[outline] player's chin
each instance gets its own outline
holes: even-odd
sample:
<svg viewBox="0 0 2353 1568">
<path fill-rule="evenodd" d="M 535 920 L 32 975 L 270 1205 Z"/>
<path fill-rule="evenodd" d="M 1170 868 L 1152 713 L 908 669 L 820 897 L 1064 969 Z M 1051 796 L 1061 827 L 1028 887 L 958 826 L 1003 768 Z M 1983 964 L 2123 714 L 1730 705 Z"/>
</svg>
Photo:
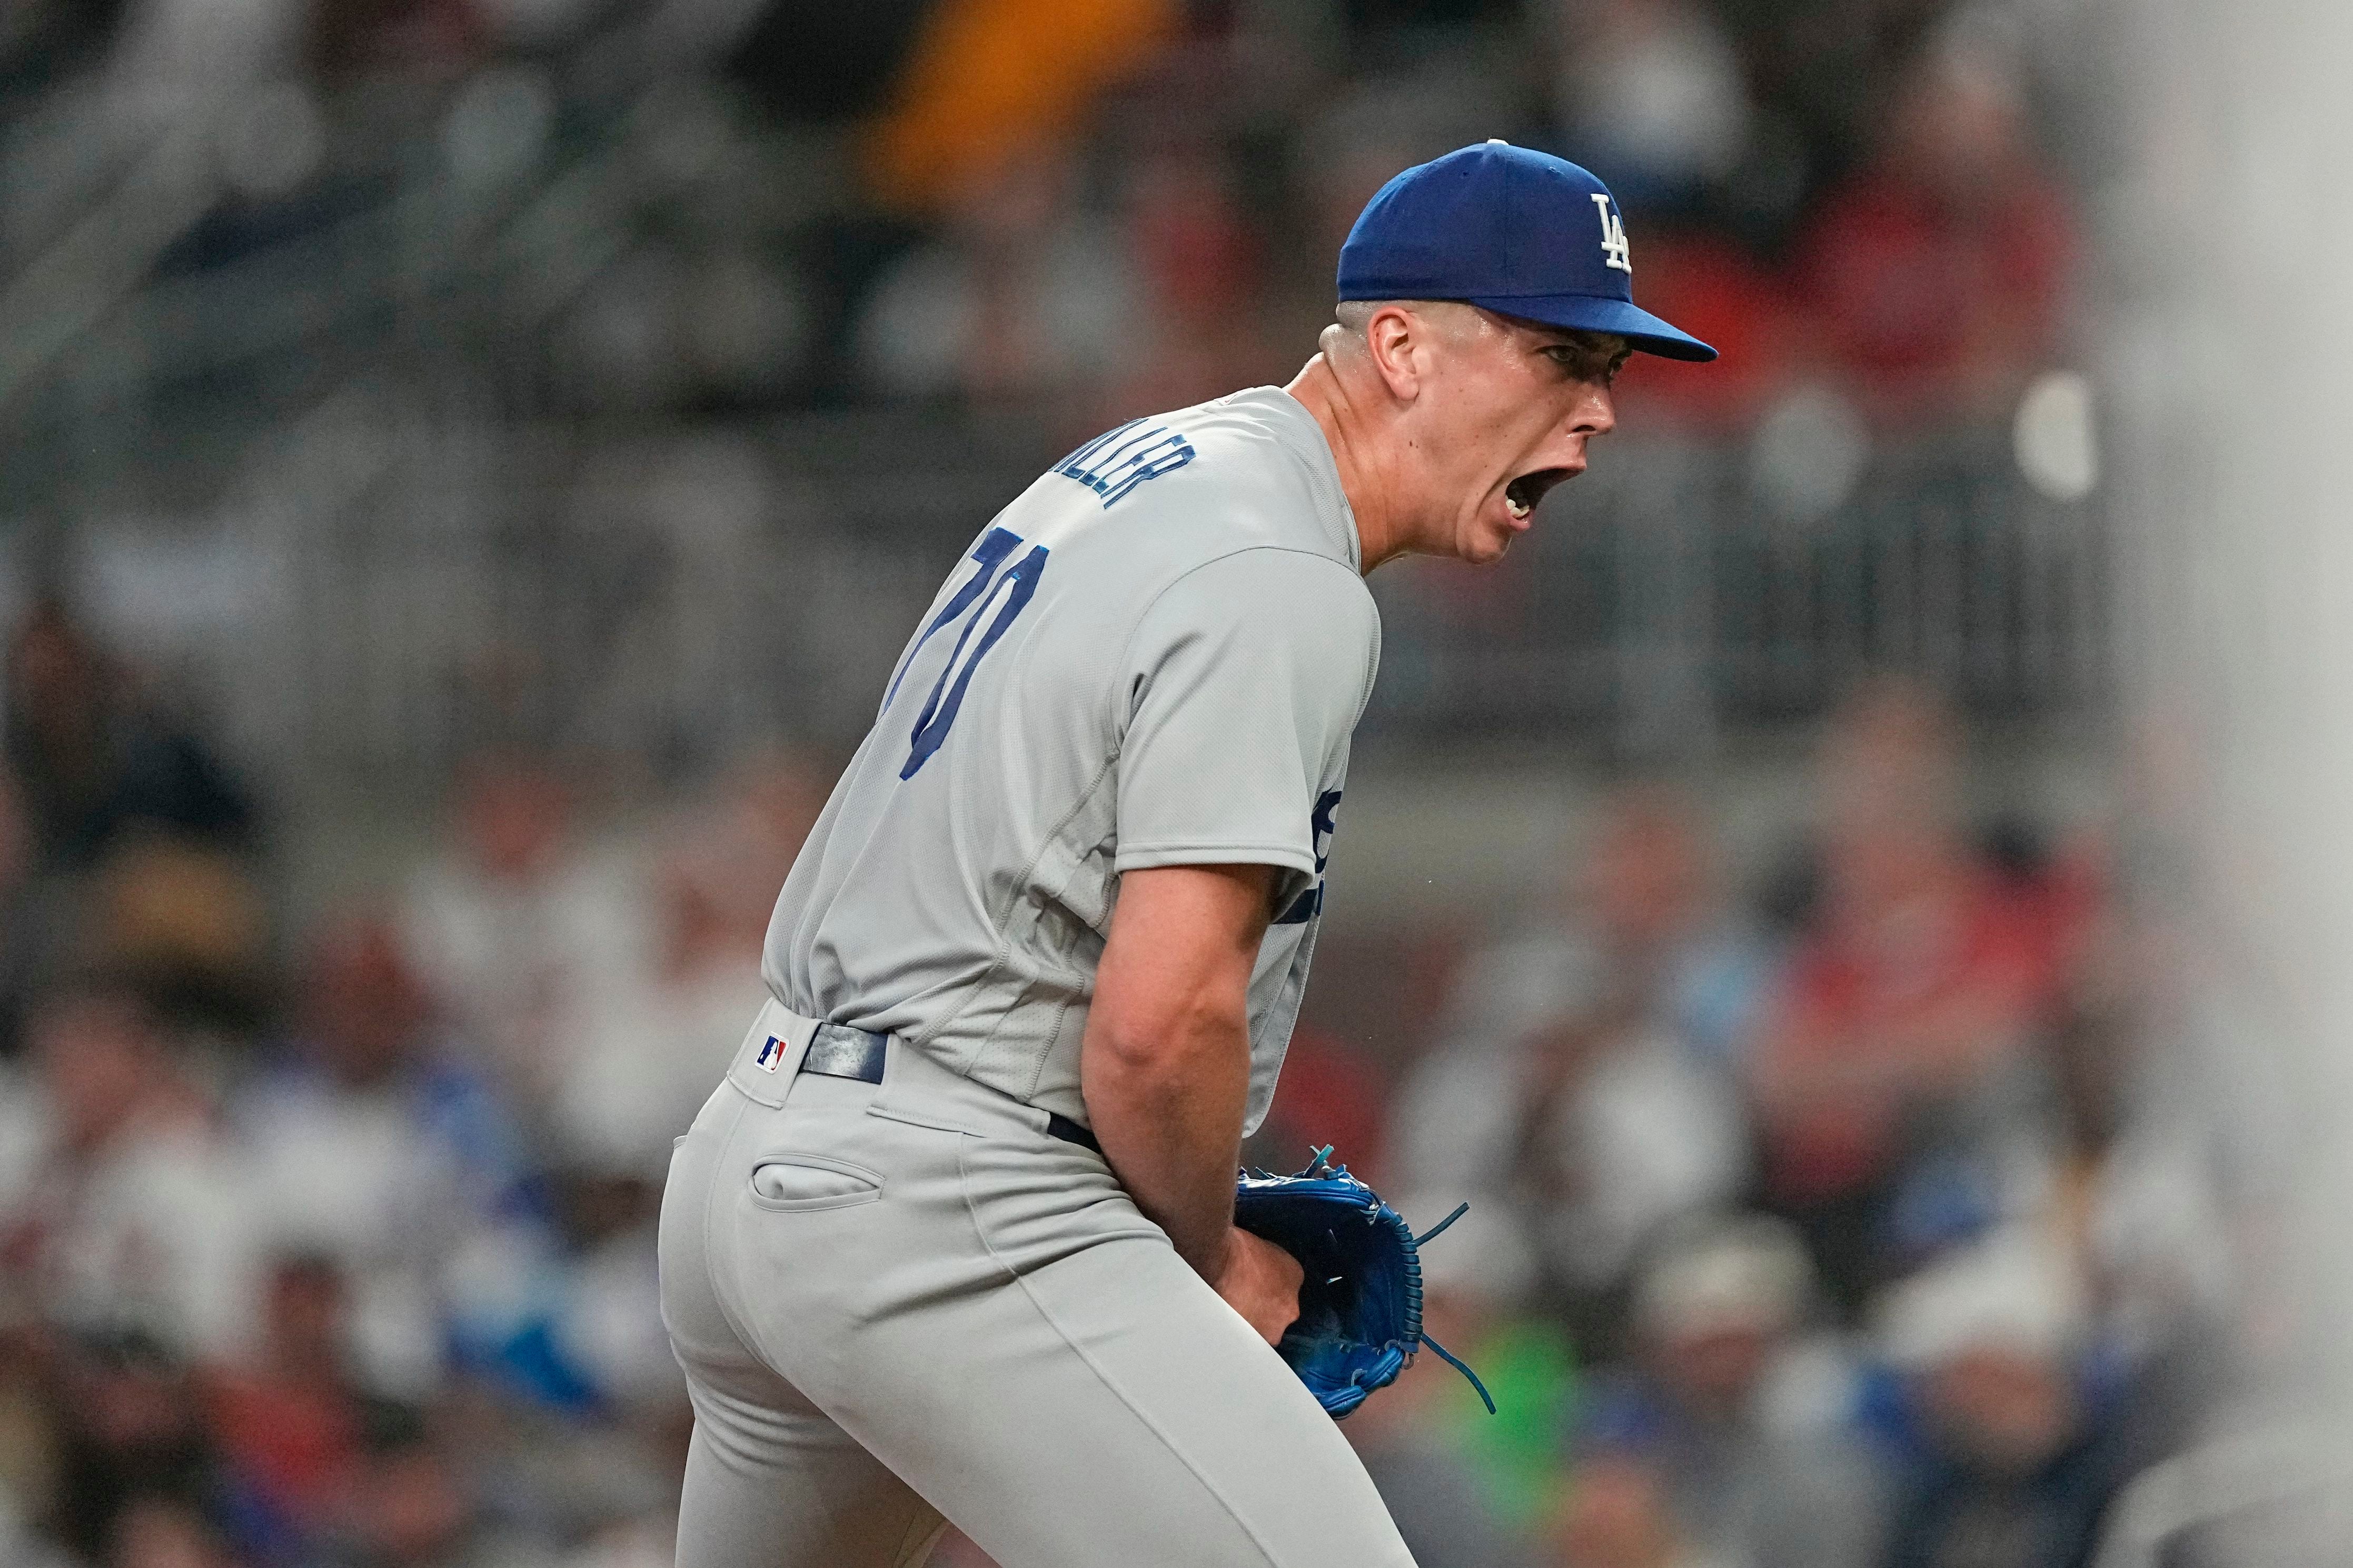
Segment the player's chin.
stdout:
<svg viewBox="0 0 2353 1568">
<path fill-rule="evenodd" d="M 1499 497 L 1482 511 L 1465 531 L 1465 545 L 1461 553 L 1462 559 L 1475 565 L 1499 561 L 1508 551 L 1514 541 L 1531 526 L 1533 513 L 1514 515 Z"/>
</svg>

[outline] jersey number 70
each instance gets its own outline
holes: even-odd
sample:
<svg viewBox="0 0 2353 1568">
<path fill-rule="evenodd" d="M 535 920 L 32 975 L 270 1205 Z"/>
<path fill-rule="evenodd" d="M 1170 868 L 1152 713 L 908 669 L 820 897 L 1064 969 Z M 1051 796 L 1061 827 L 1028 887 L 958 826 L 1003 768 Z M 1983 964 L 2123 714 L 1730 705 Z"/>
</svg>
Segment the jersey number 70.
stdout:
<svg viewBox="0 0 2353 1568">
<path fill-rule="evenodd" d="M 954 648 L 911 731 L 911 750 L 899 773 L 902 780 L 912 778 L 944 742 L 955 719 L 975 668 L 1033 597 L 1050 554 L 1046 546 L 1035 546 L 1008 569 L 999 570 L 1024 541 L 1004 528 L 992 528 L 970 554 L 976 569 L 923 630 L 886 694 L 882 710 L 887 712 L 900 683 L 930 637 L 950 623 L 962 619 Z M 976 640 L 973 631 L 986 619 L 988 625 Z"/>
</svg>

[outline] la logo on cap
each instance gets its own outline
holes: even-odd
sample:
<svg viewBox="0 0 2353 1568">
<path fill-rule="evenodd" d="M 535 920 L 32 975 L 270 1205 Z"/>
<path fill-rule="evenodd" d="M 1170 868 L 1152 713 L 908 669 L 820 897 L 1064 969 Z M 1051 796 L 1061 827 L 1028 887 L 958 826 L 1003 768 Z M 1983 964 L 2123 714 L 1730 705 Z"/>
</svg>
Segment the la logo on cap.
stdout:
<svg viewBox="0 0 2353 1568">
<path fill-rule="evenodd" d="M 1590 198 L 1597 207 L 1600 219 L 1605 266 L 1631 274 L 1630 247 L 1620 217 L 1612 212 L 1610 197 L 1605 193 L 1595 192 Z"/>
</svg>

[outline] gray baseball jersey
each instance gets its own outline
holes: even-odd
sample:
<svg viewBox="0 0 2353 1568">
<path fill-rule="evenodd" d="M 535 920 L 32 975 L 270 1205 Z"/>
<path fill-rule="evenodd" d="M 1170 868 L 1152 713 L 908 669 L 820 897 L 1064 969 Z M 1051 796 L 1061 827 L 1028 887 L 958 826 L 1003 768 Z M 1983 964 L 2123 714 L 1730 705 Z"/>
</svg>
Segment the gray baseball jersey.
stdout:
<svg viewBox="0 0 2353 1568">
<path fill-rule="evenodd" d="M 796 1013 L 900 1037 L 957 1074 L 1082 1122 L 1078 1048 L 1122 873 L 1180 864 L 1262 863 L 1281 868 L 1276 910 L 1248 992 L 1252 1067 L 1247 1128 L 1264 1117 L 1301 999 L 1320 918 L 1324 869 L 1354 727 L 1368 697 L 1378 658 L 1377 613 L 1361 576 L 1356 532 L 1326 440 L 1310 413 L 1283 391 L 1267 386 L 1122 426 L 1077 449 L 1002 510 L 943 586 L 900 658 L 873 727 L 838 785 L 783 888 L 767 935 L 763 974 L 776 998 Z"/>
</svg>

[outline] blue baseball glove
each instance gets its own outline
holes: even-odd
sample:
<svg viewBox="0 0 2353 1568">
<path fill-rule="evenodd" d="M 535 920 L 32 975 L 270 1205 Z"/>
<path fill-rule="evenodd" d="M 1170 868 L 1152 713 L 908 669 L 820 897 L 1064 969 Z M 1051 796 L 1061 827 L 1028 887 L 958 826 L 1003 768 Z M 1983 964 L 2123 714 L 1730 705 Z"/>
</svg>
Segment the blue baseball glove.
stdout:
<svg viewBox="0 0 2353 1568">
<path fill-rule="evenodd" d="M 1332 1165 L 1327 1146 L 1301 1172 L 1289 1177 L 1246 1171 L 1239 1181 L 1234 1224 L 1291 1252 L 1303 1267 L 1299 1317 L 1275 1348 L 1335 1420 L 1353 1413 L 1372 1392 L 1395 1381 L 1424 1344 L 1467 1377 L 1493 1414 L 1495 1405 L 1472 1369 L 1422 1332 L 1422 1287 L 1419 1248 L 1467 1211 L 1467 1204 L 1418 1237 L 1401 1215 L 1343 1166 Z"/>
</svg>

